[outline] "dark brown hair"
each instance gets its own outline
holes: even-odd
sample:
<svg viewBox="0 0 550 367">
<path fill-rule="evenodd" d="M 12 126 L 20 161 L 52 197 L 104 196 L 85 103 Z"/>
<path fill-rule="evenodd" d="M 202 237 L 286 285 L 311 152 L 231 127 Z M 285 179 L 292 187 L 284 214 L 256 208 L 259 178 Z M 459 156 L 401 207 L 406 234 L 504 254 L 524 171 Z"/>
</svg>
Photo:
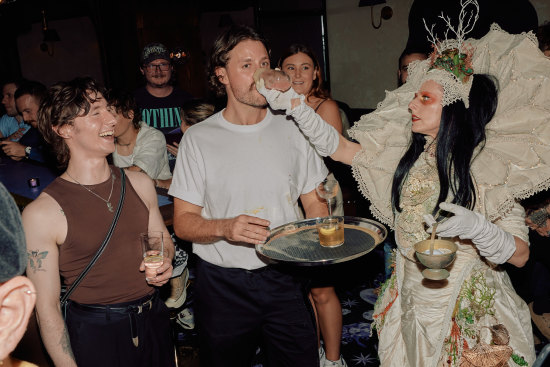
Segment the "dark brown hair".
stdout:
<svg viewBox="0 0 550 367">
<path fill-rule="evenodd" d="M 209 61 L 207 67 L 207 75 L 210 88 L 219 96 L 223 96 L 226 94 L 225 87 L 219 80 L 215 70 L 220 67 L 225 67 L 229 59 L 229 52 L 242 41 L 249 40 L 262 42 L 266 49 L 269 50 L 265 39 L 257 32 L 249 26 L 241 25 L 233 26 L 219 35 L 214 43 Z"/>
<path fill-rule="evenodd" d="M 308 95 L 323 99 L 331 98 L 330 93 L 323 85 L 322 73 L 321 72 L 320 65 L 312 49 L 306 45 L 300 44 L 292 44 L 284 51 L 278 63 L 278 67 L 281 68 L 285 60 L 289 57 L 299 53 L 302 53 L 310 57 L 313 63 L 316 79 L 312 83 L 312 87 Z"/>
<path fill-rule="evenodd" d="M 132 123 L 135 129 L 139 129 L 141 117 L 138 109 L 136 104 L 134 96 L 130 93 L 126 91 L 119 89 L 111 89 L 107 90 L 105 96 L 108 106 L 114 108 L 116 113 L 121 113 L 125 118 L 130 119 L 130 112 L 133 112 L 133 116 Z"/>
<path fill-rule="evenodd" d="M 60 128 L 66 125 L 72 126 L 76 117 L 85 116 L 90 111 L 91 105 L 104 94 L 103 88 L 96 83 L 92 78 L 85 77 L 74 79 L 68 82 L 61 82 L 52 86 L 43 100 L 38 111 L 38 127 L 44 138 L 52 147 L 57 157 L 58 162 L 61 167 L 66 167 L 70 158 L 70 153 L 67 145 L 64 140 L 53 128 Z"/>
</svg>

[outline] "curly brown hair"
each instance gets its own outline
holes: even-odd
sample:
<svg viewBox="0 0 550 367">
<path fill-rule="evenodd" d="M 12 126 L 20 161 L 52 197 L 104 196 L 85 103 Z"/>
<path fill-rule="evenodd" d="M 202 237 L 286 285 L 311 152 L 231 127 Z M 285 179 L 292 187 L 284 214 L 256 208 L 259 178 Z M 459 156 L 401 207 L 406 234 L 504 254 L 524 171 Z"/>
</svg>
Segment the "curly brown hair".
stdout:
<svg viewBox="0 0 550 367">
<path fill-rule="evenodd" d="M 64 138 L 55 131 L 66 125 L 73 125 L 76 117 L 85 116 L 90 111 L 91 105 L 97 100 L 103 96 L 104 90 L 96 81 L 88 77 L 80 77 L 67 82 L 61 82 L 50 87 L 47 94 L 43 100 L 38 111 L 38 127 L 44 138 L 52 147 L 57 157 L 58 162 L 61 167 L 66 167 L 70 158 L 70 152 Z"/>
<path fill-rule="evenodd" d="M 140 129 L 141 115 L 137 106 L 135 100 L 134 96 L 130 93 L 124 90 L 120 89 L 110 89 L 106 91 L 104 96 L 107 101 L 108 106 L 115 109 L 113 110 L 118 114 L 119 112 L 123 116 L 128 119 L 130 118 L 130 114 L 133 113 L 132 124 L 135 129 Z"/>
<path fill-rule="evenodd" d="M 219 80 L 215 70 L 220 67 L 225 67 L 229 59 L 229 52 L 242 41 L 249 40 L 258 41 L 262 42 L 268 52 L 269 50 L 266 40 L 256 31 L 250 27 L 245 25 L 240 25 L 236 26 L 233 26 L 220 34 L 214 43 L 209 61 L 207 67 L 207 75 L 210 88 L 215 92 L 217 96 L 223 96 L 226 94 L 225 87 Z"/>
</svg>

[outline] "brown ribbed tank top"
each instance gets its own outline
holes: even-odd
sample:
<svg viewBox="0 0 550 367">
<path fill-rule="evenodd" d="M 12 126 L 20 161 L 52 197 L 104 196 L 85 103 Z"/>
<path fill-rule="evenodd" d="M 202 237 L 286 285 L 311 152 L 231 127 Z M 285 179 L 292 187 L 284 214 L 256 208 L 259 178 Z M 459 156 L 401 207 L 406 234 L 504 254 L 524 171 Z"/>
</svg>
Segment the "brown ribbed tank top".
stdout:
<svg viewBox="0 0 550 367">
<path fill-rule="evenodd" d="M 127 178 L 124 205 L 115 230 L 103 253 L 70 297 L 74 301 L 86 304 L 108 304 L 126 302 L 138 299 L 152 293 L 154 289 L 146 284 L 144 273 L 138 270 L 142 259 L 139 237 L 139 233 L 148 231 L 148 210 Z M 59 269 L 65 285 L 70 286 L 90 261 L 102 243 L 115 214 L 109 211 L 105 203 L 79 185 L 65 180 L 59 177 L 43 191 L 55 199 L 61 207 L 67 219 L 68 230 L 65 242 L 59 246 Z M 119 168 L 110 167 L 115 176 L 111 202 L 115 212 L 120 198 L 121 176 Z M 85 185 L 106 200 L 111 190 L 111 178 L 99 185 Z"/>
</svg>

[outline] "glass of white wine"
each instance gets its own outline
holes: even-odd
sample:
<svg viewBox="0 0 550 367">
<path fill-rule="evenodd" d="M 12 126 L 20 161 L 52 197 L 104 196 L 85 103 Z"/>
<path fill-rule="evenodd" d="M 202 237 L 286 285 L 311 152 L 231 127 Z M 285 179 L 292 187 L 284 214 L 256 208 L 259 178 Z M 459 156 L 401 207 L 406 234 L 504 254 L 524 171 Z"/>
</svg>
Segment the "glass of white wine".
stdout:
<svg viewBox="0 0 550 367">
<path fill-rule="evenodd" d="M 157 269 L 163 264 L 164 258 L 164 245 L 163 232 L 159 231 L 150 231 L 152 232 L 140 233 L 140 239 L 145 268 L 145 276 L 147 281 L 153 280 L 157 275 Z"/>
<path fill-rule="evenodd" d="M 338 181 L 332 178 L 327 178 L 317 185 L 316 191 L 319 196 L 327 201 L 329 216 L 332 216 L 332 205 L 334 202 L 338 192 L 340 188 L 339 187 Z"/>
</svg>

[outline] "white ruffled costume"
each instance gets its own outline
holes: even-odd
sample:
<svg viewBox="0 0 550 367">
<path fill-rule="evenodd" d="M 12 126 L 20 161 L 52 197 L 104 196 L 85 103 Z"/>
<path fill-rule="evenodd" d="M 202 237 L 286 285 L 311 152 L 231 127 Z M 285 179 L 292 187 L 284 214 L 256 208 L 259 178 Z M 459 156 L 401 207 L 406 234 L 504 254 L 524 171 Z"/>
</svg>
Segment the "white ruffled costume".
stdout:
<svg viewBox="0 0 550 367">
<path fill-rule="evenodd" d="M 529 310 L 524 301 L 515 293 L 507 273 L 483 260 L 471 241 L 459 240 L 456 261 L 448 268 L 450 275 L 447 280 L 435 282 L 422 279 L 422 267 L 414 257 L 414 243 L 428 237 L 423 225 L 423 215 L 433 211 L 440 191 L 434 157 L 427 152 L 422 153 L 408 175 L 401 198 L 402 211 L 394 218 L 391 206 L 391 191 L 393 176 L 399 161 L 408 147 L 411 136 L 411 116 L 408 105 L 426 74 L 413 68 L 429 68 L 429 60 L 412 64 L 409 70 L 410 80 L 397 90 L 389 92 L 373 113 L 363 116 L 350 131 L 350 136 L 360 143 L 362 150 L 353 158 L 353 172 L 362 192 L 372 203 L 371 210 L 379 220 L 395 229 L 398 247 L 394 274 L 384 285 L 375 308 L 375 322 L 379 336 L 379 354 L 382 366 L 475 366 L 481 357 L 483 366 L 496 365 L 498 358 L 504 358 L 510 366 L 532 364 L 535 358 Z M 477 197 L 475 210 L 503 229 L 524 241 L 528 241 L 528 230 L 524 223 L 524 212 L 517 200 L 531 195 L 550 186 L 550 60 L 539 51 L 533 34 L 510 35 L 493 24 L 490 32 L 480 40 L 470 39 L 465 42 L 473 48 L 472 67 L 476 74 L 491 74 L 498 80 L 499 98 L 496 114 L 486 128 L 486 145 L 472 161 L 471 172 L 475 182 Z M 509 341 L 488 348 L 493 334 L 486 327 L 503 324 L 509 334 Z M 478 354 L 470 359 L 472 352 L 487 351 Z M 512 349 L 512 356 L 503 349 Z"/>
</svg>

